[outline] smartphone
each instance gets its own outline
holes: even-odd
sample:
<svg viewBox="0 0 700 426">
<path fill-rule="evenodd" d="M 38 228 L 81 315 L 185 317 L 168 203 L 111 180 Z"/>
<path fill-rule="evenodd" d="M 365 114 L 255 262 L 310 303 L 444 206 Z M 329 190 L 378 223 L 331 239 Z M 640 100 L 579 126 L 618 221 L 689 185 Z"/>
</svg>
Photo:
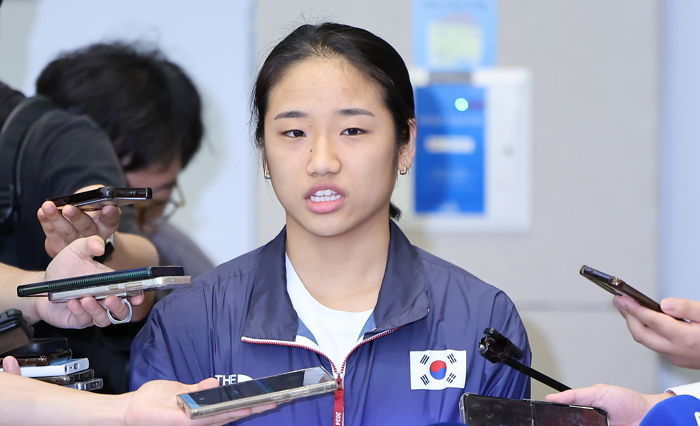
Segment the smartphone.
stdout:
<svg viewBox="0 0 700 426">
<path fill-rule="evenodd" d="M 72 351 L 69 349 L 64 349 L 57 352 L 46 354 L 37 355 L 25 357 L 15 357 L 20 367 L 31 366 L 43 366 L 68 360 L 72 357 Z M 4 357 L 0 359 L 0 366 L 1 368 Z"/>
<path fill-rule="evenodd" d="M 59 197 L 50 200 L 60 209 L 66 205 L 72 205 L 86 211 L 100 210 L 103 206 L 110 205 L 119 206 L 133 204 L 140 201 L 146 201 L 152 199 L 152 189 L 147 187 L 143 188 L 120 188 L 109 186 L 104 187 Z"/>
<path fill-rule="evenodd" d="M 607 291 L 614 295 L 626 295 L 637 301 L 640 305 L 657 312 L 662 312 L 660 305 L 655 301 L 637 290 L 621 279 L 607 274 L 583 264 L 580 270 L 580 274 Z"/>
<path fill-rule="evenodd" d="M 36 377 L 35 379 L 50 383 L 62 385 L 72 384 L 76 382 L 80 382 L 89 380 L 93 378 L 95 373 L 93 369 L 87 369 L 85 370 L 68 374 L 40 377 Z"/>
<path fill-rule="evenodd" d="M 182 266 L 153 266 L 149 267 L 117 271 L 69 278 L 23 285 L 17 286 L 17 295 L 21 297 L 34 295 L 51 292 L 55 292 L 87 287 L 100 286 L 124 282 L 153 278 L 163 276 L 184 276 L 184 270 Z"/>
<path fill-rule="evenodd" d="M 87 296 L 91 296 L 98 300 L 103 299 L 111 295 L 122 297 L 132 296 L 140 294 L 144 291 L 155 290 L 165 290 L 179 288 L 183 285 L 191 284 L 191 276 L 164 276 L 149 279 L 90 287 L 48 293 L 49 300 L 53 302 L 63 302 L 72 299 L 81 298 Z"/>
<path fill-rule="evenodd" d="M 88 358 L 79 358 L 62 361 L 55 364 L 51 364 L 43 366 L 32 366 L 20 367 L 20 375 L 27 377 L 39 377 L 64 375 L 85 370 L 89 368 L 89 362 Z"/>
<path fill-rule="evenodd" d="M 222 412 L 252 407 L 269 403 L 278 403 L 290 401 L 299 398 L 335 391 L 337 387 L 337 381 L 323 367 L 314 367 L 252 380 L 191 393 L 181 394 L 177 396 L 178 405 L 193 419 Z"/>
<path fill-rule="evenodd" d="M 57 352 L 68 348 L 67 338 L 32 338 L 30 342 L 25 345 L 6 353 L 5 355 L 10 355 L 17 358 L 22 357 L 27 357 L 38 356 L 44 354 Z"/>
<path fill-rule="evenodd" d="M 23 317 L 22 312 L 17 309 L 8 309 L 0 314 L 0 354 L 2 354 L 28 344 L 31 340 L 33 330 Z"/>
<path fill-rule="evenodd" d="M 583 425 L 592 426 L 608 426 L 607 412 L 599 408 L 584 406 L 550 403 L 542 401 L 524 400 L 502 398 L 466 393 L 460 398 L 460 413 L 463 422 L 472 426 L 490 426 L 494 425 L 527 426 Z"/>
<path fill-rule="evenodd" d="M 63 385 L 65 387 L 81 390 L 90 391 L 102 389 L 103 385 L 103 378 L 93 378 L 85 381 L 81 381 Z"/>
</svg>

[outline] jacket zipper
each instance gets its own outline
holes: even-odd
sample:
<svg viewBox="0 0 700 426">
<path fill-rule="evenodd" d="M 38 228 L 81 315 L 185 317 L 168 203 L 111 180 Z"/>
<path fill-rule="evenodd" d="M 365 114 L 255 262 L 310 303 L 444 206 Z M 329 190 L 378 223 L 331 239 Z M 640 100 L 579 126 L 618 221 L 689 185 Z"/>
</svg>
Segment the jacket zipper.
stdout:
<svg viewBox="0 0 700 426">
<path fill-rule="evenodd" d="M 309 346 L 277 340 L 259 339 L 249 338 L 245 336 L 241 337 L 241 341 L 254 344 L 266 344 L 293 347 L 309 350 L 322 356 L 330 362 L 334 375 L 336 375 L 337 389 L 334 393 L 334 403 L 333 426 L 343 426 L 344 422 L 344 387 L 343 380 L 348 358 L 355 350 L 364 344 L 372 341 L 389 334 L 401 328 L 397 327 L 392 329 L 386 330 L 356 344 L 348 353 L 345 357 L 338 371 L 333 361 L 324 353 L 316 349 Z"/>
</svg>

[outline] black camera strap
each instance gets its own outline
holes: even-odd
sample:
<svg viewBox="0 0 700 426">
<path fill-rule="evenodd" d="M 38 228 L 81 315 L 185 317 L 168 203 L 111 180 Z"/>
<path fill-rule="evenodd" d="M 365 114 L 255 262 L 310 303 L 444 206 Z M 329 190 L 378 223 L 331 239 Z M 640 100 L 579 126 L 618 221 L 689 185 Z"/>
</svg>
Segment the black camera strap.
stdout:
<svg viewBox="0 0 700 426">
<path fill-rule="evenodd" d="M 23 100 L 11 113 L 5 122 L 0 133 L 0 231 L 8 231 L 13 226 L 17 209 L 17 204 L 20 193 L 19 178 L 21 154 L 24 143 L 33 125 L 46 113 L 57 108 L 53 103 L 43 96 L 35 96 Z"/>
</svg>

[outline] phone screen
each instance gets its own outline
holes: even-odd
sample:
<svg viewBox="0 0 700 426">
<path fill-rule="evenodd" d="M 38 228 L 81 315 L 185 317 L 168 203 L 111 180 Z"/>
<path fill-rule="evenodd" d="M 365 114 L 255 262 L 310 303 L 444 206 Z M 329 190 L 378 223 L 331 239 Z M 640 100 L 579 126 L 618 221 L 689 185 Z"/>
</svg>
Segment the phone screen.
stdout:
<svg viewBox="0 0 700 426">
<path fill-rule="evenodd" d="M 607 426 L 607 413 L 600 408 L 551 403 L 540 401 L 522 400 L 492 397 L 466 393 L 462 398 L 460 405 L 463 421 L 472 426 L 490 426 L 496 424 L 506 424 L 512 426 L 533 426 L 577 425 L 600 426 Z"/>
<path fill-rule="evenodd" d="M 261 378 L 197 392 L 177 395 L 178 404 L 193 418 L 211 415 L 216 413 L 257 406 L 269 403 L 282 403 L 301 398 L 333 391 L 337 389 L 337 384 L 333 377 L 323 367 L 314 367 L 278 375 Z"/>
<path fill-rule="evenodd" d="M 202 391 L 194 392 L 189 394 L 194 402 L 200 406 L 215 404 L 277 392 L 298 388 L 320 382 L 323 378 L 323 371 L 317 371 L 301 370 L 288 373 L 238 383 L 219 387 Z"/>
</svg>

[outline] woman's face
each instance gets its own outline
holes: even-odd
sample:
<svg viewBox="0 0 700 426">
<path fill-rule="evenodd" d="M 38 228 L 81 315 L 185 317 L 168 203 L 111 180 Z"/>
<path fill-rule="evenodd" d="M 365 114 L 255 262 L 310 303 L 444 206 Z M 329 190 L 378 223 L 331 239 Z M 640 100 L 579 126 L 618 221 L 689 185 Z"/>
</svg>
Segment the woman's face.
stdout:
<svg viewBox="0 0 700 426">
<path fill-rule="evenodd" d="M 379 86 L 343 59 L 314 57 L 291 66 L 269 93 L 268 109 L 264 118 L 264 141 L 265 157 L 275 192 L 286 211 L 286 221 L 289 232 L 302 231 L 323 237 L 337 236 L 361 228 L 388 222 L 390 197 L 394 186 L 398 168 L 411 165 L 413 158 L 413 135 L 406 147 L 397 152 L 395 129 L 391 114 L 382 100 Z"/>
</svg>

